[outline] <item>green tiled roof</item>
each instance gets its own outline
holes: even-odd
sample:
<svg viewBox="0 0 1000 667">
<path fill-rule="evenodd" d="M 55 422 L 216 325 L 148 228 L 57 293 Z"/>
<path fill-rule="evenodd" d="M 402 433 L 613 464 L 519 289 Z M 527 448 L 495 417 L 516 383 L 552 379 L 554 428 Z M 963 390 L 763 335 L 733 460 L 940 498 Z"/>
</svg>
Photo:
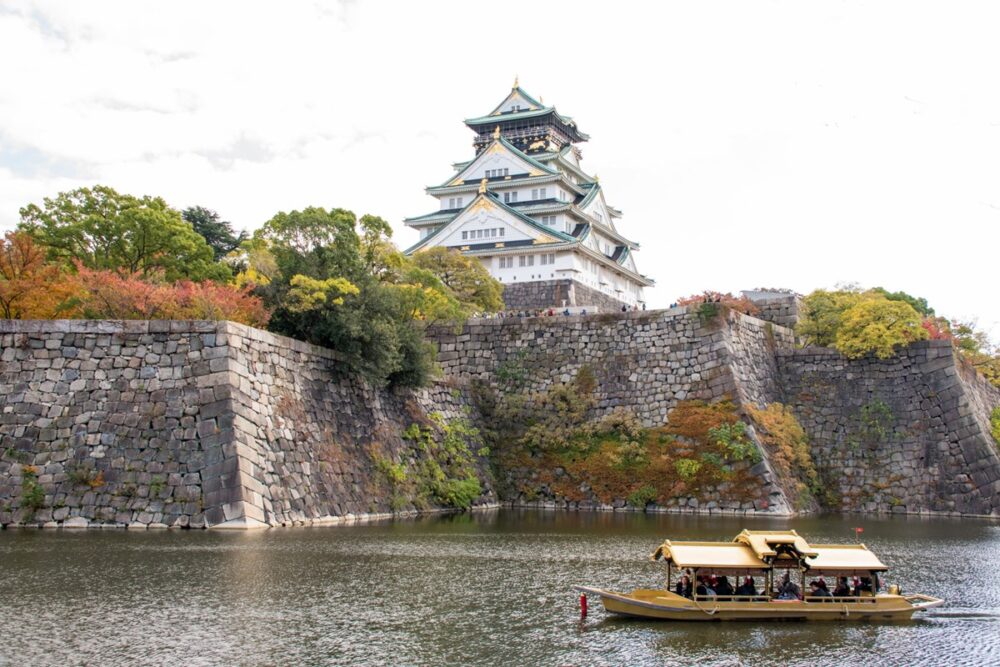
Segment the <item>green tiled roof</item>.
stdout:
<svg viewBox="0 0 1000 667">
<path fill-rule="evenodd" d="M 512 95 L 517 94 L 521 96 L 533 106 L 538 107 L 545 107 L 542 103 L 531 96 L 519 86 L 514 86 L 511 91 L 490 113 L 491 115 L 496 114 L 499 109 L 509 100 Z"/>
<path fill-rule="evenodd" d="M 439 211 L 441 210 L 419 216 L 412 217 L 404 219 L 404 223 L 415 223 L 436 221 L 438 220 L 445 221 L 449 221 L 455 217 L 458 213 L 454 211 Z"/>
<path fill-rule="evenodd" d="M 454 174 L 441 184 L 437 186 L 431 186 L 437 188 L 448 187 L 448 183 L 453 180 L 472 164 L 488 151 L 490 146 L 494 143 L 498 142 L 513 153 L 517 157 L 525 161 L 532 166 L 543 171 L 548 174 L 555 175 L 559 173 L 556 169 L 542 163 L 525 153 L 501 136 L 499 139 L 495 140 L 473 159 L 465 163 L 460 163 L 461 165 Z"/>
<path fill-rule="evenodd" d="M 539 223 L 528 216 L 508 206 L 491 194 L 480 194 L 469 203 L 466 208 L 473 205 L 481 197 L 490 197 L 491 202 L 496 204 L 533 228 L 537 230 L 565 241 L 575 241 L 576 239 L 572 236 L 551 228 L 545 226 Z M 404 254 L 410 254 L 424 245 L 448 227 L 454 220 L 454 217 L 447 225 L 444 225 L 409 248 L 404 251 Z M 460 211 L 455 217 L 456 218 L 462 213 Z"/>
</svg>

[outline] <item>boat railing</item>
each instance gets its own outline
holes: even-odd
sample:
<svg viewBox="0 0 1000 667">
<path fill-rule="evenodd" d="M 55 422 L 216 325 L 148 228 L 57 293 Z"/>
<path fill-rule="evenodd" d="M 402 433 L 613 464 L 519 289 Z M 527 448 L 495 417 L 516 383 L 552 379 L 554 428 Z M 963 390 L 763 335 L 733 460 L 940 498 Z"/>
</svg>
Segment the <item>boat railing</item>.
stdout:
<svg viewBox="0 0 1000 667">
<path fill-rule="evenodd" d="M 764 594 L 755 596 L 739 595 L 694 595 L 693 599 L 698 602 L 762 602 L 779 601 L 777 597 L 772 597 Z M 805 596 L 802 601 L 813 603 L 825 603 L 874 604 L 877 600 L 871 596 L 855 596 Z M 790 602 L 795 600 L 780 600 Z"/>
</svg>

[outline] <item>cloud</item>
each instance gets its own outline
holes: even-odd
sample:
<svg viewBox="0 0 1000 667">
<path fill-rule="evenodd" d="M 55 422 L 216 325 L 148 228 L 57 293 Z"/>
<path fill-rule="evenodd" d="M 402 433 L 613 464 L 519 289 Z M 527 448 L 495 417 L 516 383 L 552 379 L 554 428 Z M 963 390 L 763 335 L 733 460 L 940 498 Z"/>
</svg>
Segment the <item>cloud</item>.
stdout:
<svg viewBox="0 0 1000 667">
<path fill-rule="evenodd" d="M 0 228 L 16 224 L 18 207 L 73 187 L 105 183 L 126 192 L 163 195 L 176 206 L 205 205 L 245 228 L 257 227 L 278 211 L 318 204 L 380 214 L 394 225 L 400 246 L 415 238 L 400 220 L 434 209 L 423 188 L 448 177 L 452 163 L 472 157 L 472 135 L 461 119 L 487 112 L 505 95 L 516 72 L 526 89 L 574 117 L 593 140 L 583 145 L 585 169 L 599 173 L 610 203 L 625 210 L 622 230 L 642 243 L 636 262 L 659 283 L 650 300 L 659 306 L 701 289 L 737 290 L 760 285 L 783 285 L 803 291 L 848 280 L 926 295 L 941 312 L 999 322 L 992 254 L 1000 242 L 1000 212 L 994 208 L 1000 173 L 1000 89 L 989 85 L 1000 51 L 986 8 L 962 4 L 943 14 L 930 7 L 839 3 L 609 5 L 598 2 L 507 3 L 501 16 L 493 6 L 454 1 L 433 3 L 128 3 L 5 3 L 0 9 L 0 62 L 8 63 L 0 93 Z M 511 28 L 512 17 L 528 14 L 531 24 Z"/>
</svg>

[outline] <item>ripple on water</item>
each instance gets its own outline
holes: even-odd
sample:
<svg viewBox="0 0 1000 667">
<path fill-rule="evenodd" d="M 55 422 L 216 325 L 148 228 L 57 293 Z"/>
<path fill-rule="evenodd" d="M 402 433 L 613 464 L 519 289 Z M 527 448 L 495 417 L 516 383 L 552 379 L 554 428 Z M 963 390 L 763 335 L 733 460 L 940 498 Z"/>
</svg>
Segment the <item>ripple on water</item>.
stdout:
<svg viewBox="0 0 1000 667">
<path fill-rule="evenodd" d="M 660 584 L 664 572 L 644 558 L 663 538 L 730 539 L 740 528 L 792 527 L 816 542 L 851 541 L 859 519 L 817 518 L 778 522 L 674 517 L 502 512 L 488 515 L 316 529 L 288 529 L 240 534 L 205 532 L 3 531 L 0 535 L 0 664 L 57 664 L 250 665 L 324 663 L 354 664 L 865 665 L 1000 664 L 1000 582 L 987 567 L 1000 559 L 1000 531 L 994 523 L 932 520 L 864 520 L 866 542 L 892 567 L 890 582 L 953 601 L 907 624 L 659 623 L 609 618 L 598 608 L 581 623 L 572 584 L 583 583 L 622 589 Z"/>
</svg>

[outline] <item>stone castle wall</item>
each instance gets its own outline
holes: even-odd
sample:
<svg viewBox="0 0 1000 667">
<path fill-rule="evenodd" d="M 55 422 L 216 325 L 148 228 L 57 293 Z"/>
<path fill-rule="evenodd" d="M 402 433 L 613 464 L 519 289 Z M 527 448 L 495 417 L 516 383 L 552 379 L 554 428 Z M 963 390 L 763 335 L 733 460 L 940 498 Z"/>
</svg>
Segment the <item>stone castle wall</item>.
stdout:
<svg viewBox="0 0 1000 667">
<path fill-rule="evenodd" d="M 405 464 L 422 456 L 400 433 L 411 424 L 425 422 L 433 411 L 455 420 L 472 407 L 467 385 L 475 378 L 491 382 L 502 369 L 524 368 L 530 390 L 542 390 L 569 380 L 586 364 L 598 378 L 596 417 L 621 407 L 633 410 L 646 426 L 661 425 L 680 400 L 730 398 L 738 405 L 788 403 L 810 436 L 814 461 L 831 496 L 847 511 L 924 512 L 1000 515 L 1000 460 L 989 432 L 989 413 L 1000 404 L 1000 392 L 956 359 L 945 342 L 917 343 L 890 360 L 846 360 L 832 350 L 795 349 L 791 330 L 731 311 L 705 321 L 684 307 L 666 311 L 468 321 L 461 332 L 433 331 L 445 379 L 430 389 L 414 392 L 380 390 L 345 374 L 335 352 L 235 324 L 208 322 L 0 322 L 0 525 L 24 522 L 24 494 L 36 484 L 43 493 L 33 523 L 155 526 L 274 525 L 412 510 L 414 505 L 394 501 L 377 469 L 376 456 Z M 788 511 L 787 481 L 776 478 L 767 458 L 753 472 L 761 477 L 761 496 L 748 505 L 678 504 L 677 511 Z M 485 492 L 479 503 L 496 501 L 488 473 L 481 469 Z"/>
<path fill-rule="evenodd" d="M 564 317 L 486 319 L 470 321 L 459 334 L 442 328 L 432 335 L 439 348 L 439 360 L 446 377 L 463 385 L 472 380 L 492 381 L 499 369 L 517 366 L 527 372 L 528 390 L 541 391 L 570 380 L 585 365 L 593 371 L 597 381 L 595 417 L 619 408 L 631 409 L 646 426 L 661 426 L 679 401 L 733 399 L 737 404 L 772 402 L 778 394 L 774 356 L 776 347 L 793 345 L 792 332 L 758 319 L 728 312 L 705 322 L 692 309 L 681 307 L 670 310 Z M 718 510 L 789 512 L 789 503 L 766 458 L 754 472 L 762 479 L 761 497 L 744 505 L 718 506 Z M 711 498 L 689 498 L 683 506 L 716 508 L 717 502 Z M 540 492 L 541 502 L 561 502 Z"/>
<path fill-rule="evenodd" d="M 989 432 L 988 415 L 1000 402 L 1000 391 L 958 360 L 948 341 L 926 341 L 909 346 L 892 359 L 867 358 L 849 361 L 833 350 L 816 348 L 778 350 L 776 357 L 784 402 L 790 406 L 810 436 L 814 460 L 834 498 L 845 510 L 860 512 L 929 512 L 989 515 L 1000 514 L 1000 456 Z"/>
<path fill-rule="evenodd" d="M 750 297 L 759 310 L 757 314 L 759 318 L 793 330 L 799 319 L 801 304 L 801 298 L 793 293 L 786 296 L 759 298 Z"/>
<path fill-rule="evenodd" d="M 558 310 L 568 307 L 578 307 L 589 308 L 601 313 L 619 312 L 623 302 L 571 279 L 551 280 L 504 284 L 503 298 L 506 308 L 513 310 L 535 310 L 552 308 Z"/>
<path fill-rule="evenodd" d="M 228 322 L 99 322 L 88 321 L 0 322 L 0 524 L 24 522 L 179 527 L 276 525 L 390 512 L 389 491 L 375 472 L 374 453 L 397 462 L 420 456 L 399 436 L 406 427 L 436 411 L 451 419 L 461 416 L 462 394 L 442 385 L 419 392 L 384 392 L 345 374 L 332 351 Z M 25 484 L 41 486 L 45 498 L 34 513 L 24 508 Z M 487 489 L 483 502 L 492 500 L 487 474 L 482 476 Z"/>
</svg>

